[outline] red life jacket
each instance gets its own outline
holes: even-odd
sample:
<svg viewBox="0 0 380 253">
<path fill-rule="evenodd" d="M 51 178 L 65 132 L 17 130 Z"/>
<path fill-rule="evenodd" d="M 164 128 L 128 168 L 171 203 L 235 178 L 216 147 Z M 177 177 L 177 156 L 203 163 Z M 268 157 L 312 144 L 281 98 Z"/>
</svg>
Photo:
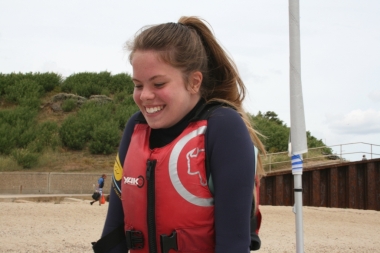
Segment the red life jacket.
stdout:
<svg viewBox="0 0 380 253">
<path fill-rule="evenodd" d="M 161 148 L 149 149 L 149 138 L 151 130 L 147 124 L 137 124 L 133 133 L 124 164 L 122 183 L 122 200 L 125 219 L 124 226 L 127 236 L 127 243 L 131 253 L 169 252 L 168 248 L 176 249 L 170 252 L 192 252 L 213 253 L 215 247 L 214 214 L 213 196 L 208 187 L 205 164 L 205 141 L 204 136 L 207 126 L 207 120 L 199 120 L 191 123 L 174 141 Z"/>
<path fill-rule="evenodd" d="M 92 242 L 94 252 L 103 252 L 112 248 L 126 239 L 130 252 L 162 252 L 161 245 L 165 245 L 164 252 L 212 252 L 215 245 L 213 228 L 214 220 L 212 200 L 213 186 L 209 168 L 205 168 L 205 164 L 204 141 L 204 133 L 208 118 L 213 110 L 223 105 L 217 103 L 205 105 L 192 120 L 197 122 L 191 123 L 183 133 L 167 146 L 150 151 L 148 143 L 150 132 L 148 125 L 144 124 L 137 124 L 127 153 L 129 158 L 124 163 L 124 177 L 119 173 L 114 174 L 113 186 L 118 189 L 117 194 L 122 198 L 125 215 L 125 224 L 118 227 L 96 242 Z M 255 214 L 251 216 L 251 250 L 260 250 L 261 242 L 258 234 L 261 223 L 261 214 L 258 205 Z M 259 203 L 259 181 L 256 175 L 255 182 L 257 203 Z M 149 188 L 154 189 L 156 183 L 160 192 L 154 192 L 157 199 L 148 194 Z M 119 168 L 118 172 L 122 170 L 119 157 L 126 154 L 118 154 L 114 168 Z M 158 170 L 160 180 L 147 179 L 148 174 L 155 179 Z M 190 162 L 185 165 L 183 161 L 185 152 Z M 147 210 L 148 204 L 155 201 L 154 208 Z M 148 233 L 148 224 L 153 225 L 152 232 Z M 148 213 L 155 215 L 147 222 Z M 208 181 L 208 188 L 204 187 L 206 176 Z M 195 213 L 199 210 L 202 215 L 201 219 Z M 257 162 L 258 151 L 255 147 L 256 163 Z M 255 207 L 255 201 L 252 201 L 252 211 Z M 165 168 L 162 161 L 169 162 Z M 198 176 L 198 179 L 192 178 L 188 175 Z M 123 194 L 120 196 L 120 188 L 123 188 Z M 200 148 L 193 150 L 192 146 Z M 191 129 L 198 130 L 191 133 Z M 158 225 L 158 230 L 153 229 Z M 145 161 L 140 157 L 146 157 Z M 185 177 L 187 181 L 181 181 Z M 138 205 L 132 205 L 138 201 Z M 149 248 L 148 244 L 154 245 Z M 193 221 L 191 217 L 196 217 Z M 176 163 L 179 169 L 175 167 Z M 178 203 L 174 204 L 178 199 Z"/>
</svg>

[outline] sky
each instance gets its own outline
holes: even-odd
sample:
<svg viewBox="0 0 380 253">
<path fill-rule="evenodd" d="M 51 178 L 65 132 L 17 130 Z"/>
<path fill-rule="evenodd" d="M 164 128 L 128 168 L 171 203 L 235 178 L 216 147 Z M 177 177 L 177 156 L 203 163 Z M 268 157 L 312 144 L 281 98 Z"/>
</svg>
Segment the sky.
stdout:
<svg viewBox="0 0 380 253">
<path fill-rule="evenodd" d="M 289 62 L 289 1 L 271 0 L 260 1 L 254 0 L 236 0 L 176 1 L 172 0 L 152 1 L 142 0 L 138 1 L 112 0 L 107 1 L 93 0 L 44 0 L 0 0 L 0 73 L 25 72 L 56 72 L 65 77 L 75 73 L 108 71 L 114 74 L 132 72 L 124 46 L 125 42 L 133 38 L 136 32 L 144 26 L 168 22 L 177 22 L 181 16 L 197 16 L 206 20 L 211 26 L 216 37 L 235 62 L 248 90 L 248 94 L 244 103 L 245 109 L 252 114 L 260 112 L 273 111 L 290 127 Z M 347 159 L 358 160 L 364 154 L 371 158 L 370 152 L 379 154 L 372 157 L 380 158 L 380 0 L 355 1 L 351 0 L 330 0 L 306 1 L 300 0 L 301 77 L 306 129 L 315 137 L 333 148 L 336 153 L 354 153 Z M 364 142 L 369 144 L 348 144 Z"/>
</svg>

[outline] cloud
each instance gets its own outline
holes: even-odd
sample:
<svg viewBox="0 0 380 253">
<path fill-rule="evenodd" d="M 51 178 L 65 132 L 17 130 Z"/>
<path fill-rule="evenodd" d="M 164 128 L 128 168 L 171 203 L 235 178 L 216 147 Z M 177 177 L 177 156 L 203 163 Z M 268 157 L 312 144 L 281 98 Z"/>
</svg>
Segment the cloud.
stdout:
<svg viewBox="0 0 380 253">
<path fill-rule="evenodd" d="M 327 114 L 326 116 L 328 124 L 329 129 L 337 134 L 354 134 L 359 135 L 380 134 L 380 112 L 373 109 L 369 109 L 365 111 L 359 109 L 350 112 L 344 116 L 335 114 Z"/>
<path fill-rule="evenodd" d="M 372 92 L 368 94 L 368 97 L 372 100 L 376 102 L 380 102 L 380 90 L 375 90 L 377 91 L 372 91 Z"/>
</svg>

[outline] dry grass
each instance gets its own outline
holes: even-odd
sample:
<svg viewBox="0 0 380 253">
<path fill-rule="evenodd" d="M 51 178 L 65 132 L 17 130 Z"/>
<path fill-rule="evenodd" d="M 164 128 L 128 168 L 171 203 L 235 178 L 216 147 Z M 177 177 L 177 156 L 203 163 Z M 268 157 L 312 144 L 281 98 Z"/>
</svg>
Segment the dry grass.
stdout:
<svg viewBox="0 0 380 253">
<path fill-rule="evenodd" d="M 46 152 L 39 157 L 39 161 L 38 166 L 30 169 L 24 169 L 15 162 L 12 158 L 4 156 L 0 157 L 0 171 L 4 172 L 7 171 L 20 171 L 27 172 L 25 171 L 36 172 L 88 172 L 105 173 L 113 171 L 113 167 L 115 160 L 116 154 L 106 155 L 93 155 L 86 151 L 67 151 L 63 150 L 51 151 L 51 150 Z"/>
<path fill-rule="evenodd" d="M 50 151 L 45 153 L 40 159 L 40 165 L 35 170 L 49 172 L 55 171 L 58 172 L 101 172 L 103 173 L 108 172 L 112 172 L 116 154 L 106 155 L 95 155 L 91 154 L 87 151 L 67 151 L 61 150 L 56 152 Z"/>
</svg>

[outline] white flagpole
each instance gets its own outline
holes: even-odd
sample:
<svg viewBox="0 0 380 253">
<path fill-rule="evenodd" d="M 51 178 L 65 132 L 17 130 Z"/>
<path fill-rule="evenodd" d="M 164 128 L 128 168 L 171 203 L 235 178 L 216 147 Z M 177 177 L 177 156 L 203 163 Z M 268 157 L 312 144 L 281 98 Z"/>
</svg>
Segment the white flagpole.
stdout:
<svg viewBox="0 0 380 253">
<path fill-rule="evenodd" d="M 289 34 L 290 56 L 290 104 L 291 126 L 291 143 L 289 152 L 292 157 L 292 173 L 294 177 L 294 195 L 295 203 L 293 211 L 295 212 L 296 220 L 296 253 L 304 253 L 303 229 L 302 198 L 302 180 L 303 166 L 302 153 L 307 153 L 307 146 L 305 122 L 304 113 L 302 92 L 301 73 L 300 41 L 299 5 L 299 0 L 289 0 Z"/>
</svg>

